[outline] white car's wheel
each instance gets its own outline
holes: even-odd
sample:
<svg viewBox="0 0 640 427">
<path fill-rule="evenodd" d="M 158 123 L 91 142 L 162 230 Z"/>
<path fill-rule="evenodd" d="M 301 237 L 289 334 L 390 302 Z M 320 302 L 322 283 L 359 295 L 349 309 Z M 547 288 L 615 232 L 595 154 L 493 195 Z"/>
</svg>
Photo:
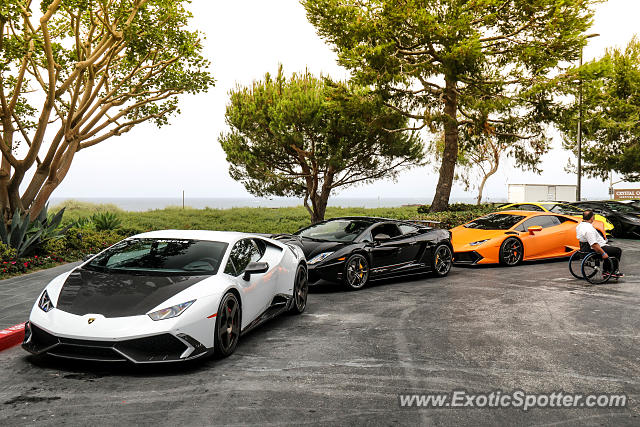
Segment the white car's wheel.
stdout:
<svg viewBox="0 0 640 427">
<path fill-rule="evenodd" d="M 232 292 L 228 292 L 223 297 L 218 309 L 214 334 L 214 351 L 216 355 L 221 358 L 231 355 L 236 349 L 240 333 L 241 323 L 241 308 L 237 296 Z"/>
<path fill-rule="evenodd" d="M 306 308 L 307 303 L 308 289 L 308 279 L 307 270 L 304 265 L 299 265 L 297 270 L 296 275 L 293 292 L 293 299 L 290 311 L 291 314 L 300 314 L 304 312 Z"/>
</svg>

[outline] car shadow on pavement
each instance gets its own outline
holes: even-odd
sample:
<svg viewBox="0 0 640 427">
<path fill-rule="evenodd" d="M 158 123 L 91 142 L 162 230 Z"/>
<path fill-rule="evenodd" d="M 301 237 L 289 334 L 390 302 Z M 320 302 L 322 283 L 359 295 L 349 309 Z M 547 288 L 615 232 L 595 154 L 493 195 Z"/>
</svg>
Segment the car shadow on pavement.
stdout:
<svg viewBox="0 0 640 427">
<path fill-rule="evenodd" d="M 39 356 L 29 355 L 24 358 L 32 365 L 41 369 L 50 371 L 54 375 L 69 379 L 76 379 L 90 382 L 100 378 L 112 376 L 149 377 L 182 375 L 196 372 L 200 370 L 211 361 L 215 362 L 214 358 L 205 358 L 182 362 L 171 362 L 151 364 L 141 364 L 137 365 L 125 362 L 111 362 L 105 363 L 57 358 L 50 356 Z"/>
<path fill-rule="evenodd" d="M 475 265 L 463 264 L 454 264 L 454 268 L 471 269 L 507 269 L 510 271 L 519 267 L 534 265 L 555 264 L 562 263 L 567 263 L 568 266 L 569 256 L 566 257 L 545 259 L 539 260 L 533 260 L 523 261 L 519 264 L 511 267 L 499 264 L 479 264 Z"/>
<path fill-rule="evenodd" d="M 419 273 L 410 275 L 381 279 L 368 282 L 365 287 L 359 290 L 350 290 L 341 284 L 322 280 L 309 287 L 309 294 L 324 294 L 339 293 L 343 292 L 346 293 L 361 292 L 367 289 L 396 284 L 414 282 L 420 280 L 427 280 L 427 281 L 444 279 L 435 277 L 430 273 Z"/>
</svg>

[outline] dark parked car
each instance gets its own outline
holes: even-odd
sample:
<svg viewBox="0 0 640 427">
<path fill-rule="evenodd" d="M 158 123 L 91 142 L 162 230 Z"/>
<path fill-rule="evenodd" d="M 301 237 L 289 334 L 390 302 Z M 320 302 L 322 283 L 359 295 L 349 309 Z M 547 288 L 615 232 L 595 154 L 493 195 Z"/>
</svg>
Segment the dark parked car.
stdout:
<svg viewBox="0 0 640 427">
<path fill-rule="evenodd" d="M 596 213 L 605 216 L 614 226 L 613 235 L 617 237 L 640 237 L 640 210 L 630 205 L 613 201 L 581 201 L 572 203 L 572 204 L 583 209 L 591 209 Z"/>
<path fill-rule="evenodd" d="M 389 277 L 431 272 L 436 276 L 446 276 L 451 269 L 452 259 L 451 233 L 447 230 L 432 228 L 412 223 L 390 219 L 367 217 L 344 217 L 331 219 L 302 229 L 292 235 L 283 235 L 278 237 L 299 245 L 305 253 L 308 264 L 309 284 L 312 285 L 321 279 L 334 282 L 341 282 L 349 289 L 359 289 L 365 286 L 368 281 Z"/>
<path fill-rule="evenodd" d="M 640 211 L 640 200 L 636 199 L 632 199 L 630 200 L 622 200 L 619 202 L 633 207 L 635 208 L 635 209 Z"/>
</svg>

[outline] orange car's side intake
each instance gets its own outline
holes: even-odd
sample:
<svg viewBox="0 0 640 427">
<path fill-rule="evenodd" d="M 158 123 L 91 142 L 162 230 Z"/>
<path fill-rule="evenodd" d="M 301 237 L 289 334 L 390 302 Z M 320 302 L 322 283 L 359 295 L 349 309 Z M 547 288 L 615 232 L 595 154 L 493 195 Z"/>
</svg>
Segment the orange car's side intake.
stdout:
<svg viewBox="0 0 640 427">
<path fill-rule="evenodd" d="M 566 257 L 572 255 L 579 247 L 579 243 L 576 237 L 576 227 L 579 221 L 569 216 L 539 212 L 515 211 L 501 211 L 473 220 L 466 224 L 451 229 L 452 237 L 451 241 L 454 249 L 454 262 L 465 264 L 498 264 L 515 265 L 521 261 Z M 495 230 L 465 227 L 488 216 L 497 214 L 512 215 L 523 218 L 507 229 Z M 520 259 L 514 263 L 504 262 L 506 247 L 515 242 L 514 247 L 521 249 Z M 594 226 L 605 236 L 604 225 L 599 221 L 595 221 Z M 535 224 L 530 227 L 526 224 Z M 536 224 L 544 224 L 544 227 Z"/>
</svg>

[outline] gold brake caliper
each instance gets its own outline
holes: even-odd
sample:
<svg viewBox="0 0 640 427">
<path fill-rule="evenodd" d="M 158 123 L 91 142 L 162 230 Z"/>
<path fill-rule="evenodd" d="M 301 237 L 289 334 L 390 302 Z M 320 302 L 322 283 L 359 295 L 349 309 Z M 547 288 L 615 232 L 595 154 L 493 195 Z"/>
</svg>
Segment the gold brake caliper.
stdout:
<svg viewBox="0 0 640 427">
<path fill-rule="evenodd" d="M 364 275 L 363 271 L 364 269 L 364 268 L 361 262 L 359 260 L 359 277 L 362 279 Z"/>
</svg>

